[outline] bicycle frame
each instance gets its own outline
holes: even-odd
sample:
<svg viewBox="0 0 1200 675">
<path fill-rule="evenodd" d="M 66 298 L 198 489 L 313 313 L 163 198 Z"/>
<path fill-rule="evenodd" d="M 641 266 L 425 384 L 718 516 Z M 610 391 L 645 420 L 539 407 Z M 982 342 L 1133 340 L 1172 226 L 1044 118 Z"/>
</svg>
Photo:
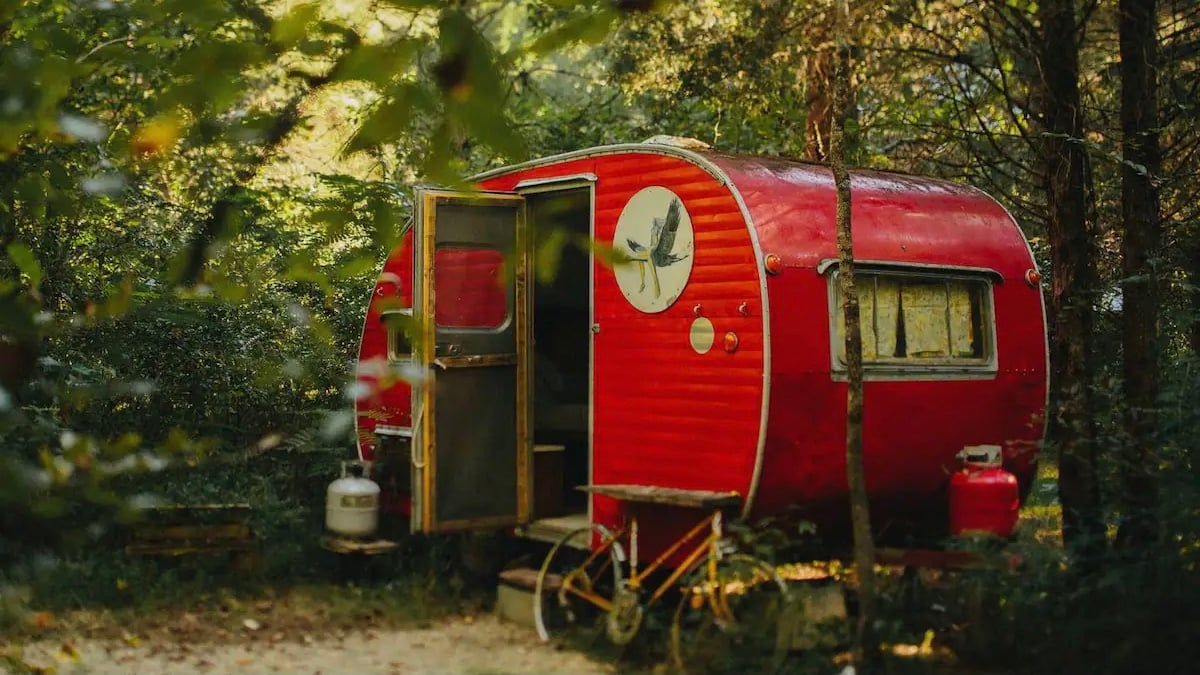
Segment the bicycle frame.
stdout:
<svg viewBox="0 0 1200 675">
<path fill-rule="evenodd" d="M 571 593 L 593 604 L 603 611 L 609 611 L 612 607 L 611 601 L 587 589 L 575 588 L 573 584 L 578 572 L 586 569 L 611 547 L 617 546 L 617 560 L 621 560 L 620 540 L 629 529 L 630 571 L 628 587 L 633 590 L 641 590 L 646 579 L 665 564 L 669 559 L 708 528 L 708 534 L 689 551 L 682 561 L 663 582 L 657 586 L 645 604 L 650 605 L 659 599 L 684 575 L 694 569 L 703 556 L 707 555 L 711 575 L 715 577 L 717 564 L 721 554 L 719 543 L 723 537 L 723 525 L 722 514 L 718 509 L 700 521 L 643 569 L 638 570 L 638 527 L 636 515 L 628 518 L 627 525 L 616 530 L 609 539 L 595 549 L 582 564 L 563 578 L 562 591 Z M 611 557 L 598 569 L 597 578 L 602 574 L 611 560 Z M 715 605 L 713 610 L 720 613 Z"/>
</svg>

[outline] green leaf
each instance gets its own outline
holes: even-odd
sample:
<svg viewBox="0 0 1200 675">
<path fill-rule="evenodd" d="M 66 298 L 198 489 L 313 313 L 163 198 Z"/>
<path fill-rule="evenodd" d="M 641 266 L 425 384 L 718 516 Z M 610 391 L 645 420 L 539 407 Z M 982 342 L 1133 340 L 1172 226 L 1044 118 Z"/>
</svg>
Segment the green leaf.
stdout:
<svg viewBox="0 0 1200 675">
<path fill-rule="evenodd" d="M 356 256 L 338 264 L 334 271 L 335 278 L 342 279 L 352 279 L 357 278 L 374 273 L 379 263 L 374 255 L 368 252 Z"/>
<path fill-rule="evenodd" d="M 319 10 L 319 5 L 313 1 L 298 5 L 272 25 L 272 39 L 280 45 L 286 48 L 292 48 L 299 44 L 307 35 L 309 28 L 317 17 Z"/>
<path fill-rule="evenodd" d="M 414 58 L 422 43 L 414 39 L 406 39 L 387 44 L 376 44 L 360 46 L 347 56 L 339 74 L 339 80 L 361 80 L 383 86 L 403 73 Z"/>
<path fill-rule="evenodd" d="M 593 43 L 601 41 L 608 34 L 618 14 L 607 6 L 596 12 L 579 15 L 571 18 L 560 25 L 532 39 L 518 50 L 519 54 L 540 57 L 548 54 L 565 46 L 576 43 Z"/>
<path fill-rule="evenodd" d="M 396 87 L 387 98 L 373 107 L 355 134 L 345 146 L 342 152 L 348 154 L 389 142 L 401 139 L 407 132 L 415 112 L 432 110 L 434 103 L 432 97 L 426 89 L 414 83 L 405 83 Z"/>
<path fill-rule="evenodd" d="M 7 247 L 8 256 L 21 272 L 29 278 L 31 287 L 37 290 L 43 279 L 43 271 L 37 259 L 31 249 L 22 242 L 14 242 Z"/>
</svg>

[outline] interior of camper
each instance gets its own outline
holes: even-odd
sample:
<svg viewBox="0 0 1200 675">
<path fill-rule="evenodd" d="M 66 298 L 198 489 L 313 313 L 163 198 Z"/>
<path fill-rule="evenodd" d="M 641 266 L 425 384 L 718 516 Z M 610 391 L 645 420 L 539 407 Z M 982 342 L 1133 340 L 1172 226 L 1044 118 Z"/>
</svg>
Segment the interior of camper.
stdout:
<svg viewBox="0 0 1200 675">
<path fill-rule="evenodd" d="M 533 514 L 534 522 L 526 534 L 542 539 L 588 523 L 587 495 L 575 487 L 588 484 L 589 475 L 590 319 L 591 266 L 587 243 L 590 231 L 591 186 L 526 193 L 528 222 L 533 250 L 531 272 L 532 292 L 532 352 Z"/>
</svg>

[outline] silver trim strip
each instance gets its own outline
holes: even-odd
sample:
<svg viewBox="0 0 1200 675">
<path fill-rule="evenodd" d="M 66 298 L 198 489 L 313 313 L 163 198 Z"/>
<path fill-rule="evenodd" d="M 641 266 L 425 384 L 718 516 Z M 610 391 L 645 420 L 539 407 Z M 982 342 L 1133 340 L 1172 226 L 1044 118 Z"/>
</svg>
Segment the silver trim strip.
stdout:
<svg viewBox="0 0 1200 675">
<path fill-rule="evenodd" d="M 595 371 L 594 364 L 596 331 L 589 329 L 588 362 L 589 371 L 588 388 L 588 485 L 594 484 L 594 381 Z M 589 247 L 589 306 L 589 327 L 596 326 L 595 311 L 595 288 L 596 268 L 594 248 Z M 592 180 L 589 186 L 589 241 L 595 242 L 596 182 Z M 594 496 L 590 494 L 587 503 L 587 522 L 590 527 L 595 522 L 593 510 Z M 592 545 L 589 539 L 588 548 Z"/>
<path fill-rule="evenodd" d="M 1041 437 L 1041 442 L 1043 446 L 1048 428 L 1050 412 L 1051 374 L 1049 335 L 1049 329 L 1044 290 L 1040 285 L 1036 290 L 1041 304 L 1043 341 L 1045 352 L 1046 394 L 1044 403 L 1043 418 L 1043 425 Z M 1018 222 L 1009 210 L 994 197 L 986 192 L 968 184 L 967 187 L 979 193 L 994 203 L 1004 212 L 1025 245 L 1029 256 L 1029 261 L 1035 271 L 1040 275 L 1041 273 L 1029 242 Z"/>
<path fill-rule="evenodd" d="M 413 430 L 409 427 L 400 427 L 388 425 L 377 425 L 374 430 L 377 435 L 385 435 L 411 438 L 413 435 Z"/>
<path fill-rule="evenodd" d="M 961 273 L 972 273 L 992 276 L 1002 283 L 1006 279 L 999 271 L 989 268 L 966 266 L 884 260 L 869 259 L 854 259 L 854 267 L 870 267 L 901 270 L 905 269 L 938 271 L 943 272 L 949 271 Z M 836 258 L 827 258 L 820 261 L 815 268 L 817 274 L 822 275 L 833 266 L 839 265 L 840 261 Z"/>
<path fill-rule="evenodd" d="M 758 276 L 762 310 L 763 352 L 763 384 L 758 441 L 756 449 L 755 463 L 749 487 L 742 512 L 742 517 L 749 517 L 760 482 L 764 464 L 769 412 L 771 381 L 770 307 L 763 251 L 757 236 L 757 231 L 747 206 L 740 192 L 725 172 L 713 163 L 712 170 L 720 174 L 719 181 L 727 187 L 741 210 L 748 230 L 755 258 L 755 266 Z M 710 159 L 704 158 L 705 163 L 711 163 Z"/>
<path fill-rule="evenodd" d="M 688 150 L 666 145 L 635 143 L 625 143 L 600 146 L 557 154 L 531 160 L 521 163 L 489 170 L 470 177 L 470 181 L 477 182 L 500 176 L 516 173 L 538 167 L 556 164 L 568 161 L 621 153 L 638 153 L 654 155 L 667 155 L 686 160 L 702 168 L 724 185 L 729 185 L 729 178 L 705 156 L 699 153 Z"/>
<path fill-rule="evenodd" d="M 521 180 L 514 186 L 513 191 L 532 191 L 532 189 L 546 186 L 548 190 L 566 189 L 566 187 L 557 185 L 561 183 L 582 183 L 586 182 L 595 183 L 598 179 L 595 173 L 585 173 Z"/>
</svg>

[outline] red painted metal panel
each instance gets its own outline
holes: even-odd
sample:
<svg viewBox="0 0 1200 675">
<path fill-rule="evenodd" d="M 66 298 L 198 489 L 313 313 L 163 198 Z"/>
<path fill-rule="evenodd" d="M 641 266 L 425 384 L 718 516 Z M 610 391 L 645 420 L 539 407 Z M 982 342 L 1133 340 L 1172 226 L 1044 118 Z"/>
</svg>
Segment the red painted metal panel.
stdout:
<svg viewBox="0 0 1200 675">
<path fill-rule="evenodd" d="M 378 424 L 404 428 L 411 425 L 410 405 L 411 386 L 402 377 L 396 365 L 389 362 L 387 332 L 381 318 L 382 311 L 412 307 L 412 270 L 413 244 L 411 231 L 404 235 L 400 243 L 386 261 L 369 301 L 359 348 L 356 376 L 357 389 L 356 409 L 359 455 L 366 460 L 372 460 L 378 447 L 378 440 L 373 433 Z"/>
<path fill-rule="evenodd" d="M 754 470 L 761 417 L 763 377 L 763 324 L 759 283 L 749 230 L 729 189 L 693 163 L 657 154 L 650 147 L 646 152 L 605 155 L 523 170 L 484 182 L 486 189 L 510 189 L 520 180 L 586 173 L 595 174 L 595 238 L 611 246 L 623 208 L 639 190 L 652 185 L 668 188 L 680 198 L 690 218 L 694 234 L 694 261 L 689 279 L 677 301 L 661 313 L 645 313 L 634 307 L 621 291 L 611 268 L 595 264 L 593 313 L 600 332 L 593 337 L 593 483 L 634 483 L 692 489 L 734 491 L 747 496 Z M 701 514 L 682 511 L 643 522 L 644 554 L 649 555 L 673 532 Z M 697 307 L 713 326 L 717 344 L 703 355 L 694 350 L 688 338 Z M 599 523 L 614 524 L 618 517 L 615 504 L 605 497 L 594 497 L 594 516 Z M 721 348 L 720 337 L 730 330 L 738 335 L 741 345 L 732 355 Z"/>
<path fill-rule="evenodd" d="M 593 269 L 593 314 L 600 331 L 593 336 L 593 482 L 646 484 L 747 493 L 751 486 L 760 434 L 765 352 L 758 255 L 733 192 L 694 162 L 649 146 L 556 160 L 494 176 L 481 183 L 485 189 L 510 190 L 521 180 L 595 174 L 595 236 L 602 244 L 613 244 L 618 220 L 630 199 L 649 184 L 667 188 L 680 198 L 694 229 L 693 267 L 679 298 L 663 312 L 639 311 L 621 290 L 612 270 L 597 262 Z M 992 287 L 998 354 L 998 373 L 985 379 L 868 381 L 865 444 L 869 488 L 878 499 L 909 499 L 911 503 L 942 499 L 955 454 L 963 445 L 999 443 L 1013 471 L 1029 476 L 1040 438 L 1046 390 L 1046 357 L 1039 291 L 1024 284 L 1024 272 L 1035 265 L 1016 225 L 994 201 L 973 189 L 918 177 L 861 171 L 853 172 L 855 249 L 858 259 L 991 268 L 1006 279 Z M 729 177 L 750 213 L 761 252 L 778 254 L 785 265 L 782 274 L 766 278 L 770 302 L 770 399 L 764 458 L 753 515 L 768 515 L 794 504 L 836 502 L 846 495 L 844 456 L 845 385 L 831 377 L 828 286 L 815 269 L 822 260 L 836 258 L 833 185 L 827 168 L 812 164 L 707 154 Z M 408 240 L 384 270 L 403 281 L 394 289 L 381 280 L 368 315 L 361 355 L 363 365 L 386 350 L 386 338 L 377 327 L 377 301 L 390 293 L 405 299 L 412 271 Z M 400 384 L 359 403 L 360 430 L 373 428 L 374 422 L 408 425 L 408 387 Z M 656 516 L 643 542 L 651 551 L 690 517 L 674 511 Z M 703 354 L 692 348 L 688 335 L 699 314 L 713 323 L 714 346 Z M 594 498 L 596 521 L 613 525 L 618 513 L 610 499 Z M 720 339 L 728 331 L 739 336 L 738 350 L 727 354 Z M 462 292 L 473 297 L 487 290 L 473 285 Z M 463 268 L 464 281 L 480 276 Z"/>
<path fill-rule="evenodd" d="M 461 328 L 494 328 L 502 325 L 508 316 L 506 293 L 502 275 L 504 256 L 499 250 L 485 248 L 441 247 L 436 250 L 434 266 L 435 275 L 434 288 L 437 298 L 435 314 L 436 323 L 441 326 Z"/>
<path fill-rule="evenodd" d="M 865 387 L 864 458 L 870 492 L 874 497 L 904 499 L 915 506 L 944 501 L 946 481 L 956 465 L 955 455 L 964 445 L 993 443 L 1003 445 L 1008 466 L 1029 479 L 1041 437 L 1046 391 L 1046 354 L 1039 291 L 1024 283 L 1024 273 L 1035 265 L 1022 234 L 1007 213 L 985 194 L 970 188 L 914 176 L 852 171 L 854 246 L 857 259 L 987 268 L 1001 273 L 1005 281 L 992 286 L 999 370 L 993 378 L 977 380 L 868 381 Z M 814 270 L 822 260 L 836 258 L 835 193 L 829 169 L 820 165 L 715 155 L 713 159 L 728 173 L 747 205 L 764 254 L 780 255 L 786 268 L 779 276 L 768 277 L 772 339 L 771 398 L 764 465 L 755 511 L 768 514 L 795 503 L 836 502 L 845 498 L 845 384 L 831 378 L 828 281 Z"/>
</svg>

